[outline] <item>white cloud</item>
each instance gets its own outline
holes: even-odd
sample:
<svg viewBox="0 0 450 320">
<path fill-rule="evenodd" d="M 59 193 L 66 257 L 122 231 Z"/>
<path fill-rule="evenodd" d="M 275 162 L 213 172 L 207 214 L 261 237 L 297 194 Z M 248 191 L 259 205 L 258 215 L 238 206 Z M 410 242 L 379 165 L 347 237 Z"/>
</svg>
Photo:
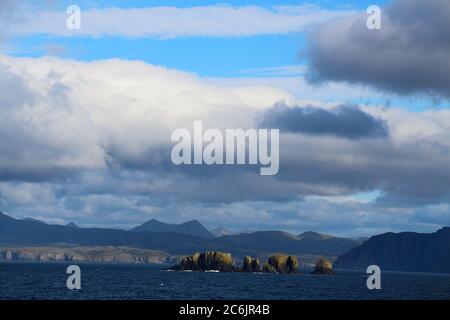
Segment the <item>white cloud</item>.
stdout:
<svg viewBox="0 0 450 320">
<path fill-rule="evenodd" d="M 0 178 L 0 209 L 16 215 L 50 217 L 89 224 L 132 225 L 154 216 L 178 222 L 197 217 L 211 224 L 217 221 L 227 226 L 241 216 L 240 224 L 246 228 L 268 226 L 272 228 L 301 228 L 299 221 L 311 221 L 306 227 L 314 229 L 332 219 L 335 230 L 349 226 L 371 231 L 383 229 L 391 214 L 404 213 L 397 221 L 397 227 L 412 218 L 433 228 L 448 221 L 448 213 L 435 214 L 429 223 L 421 214 L 408 215 L 412 207 L 433 203 L 428 209 L 430 213 L 440 209 L 450 193 L 450 143 L 448 137 L 450 130 L 450 113 L 447 109 L 413 112 L 402 109 L 364 106 L 363 110 L 386 121 L 389 126 L 389 137 L 376 140 L 348 140 L 331 136 L 282 135 L 280 175 L 267 179 L 241 168 L 168 168 L 165 156 L 170 155 L 170 150 L 156 151 L 152 149 L 170 145 L 170 132 L 179 127 L 191 128 L 194 120 L 203 120 L 208 127 L 229 128 L 255 126 L 255 116 L 282 100 L 301 107 L 308 103 L 297 99 L 287 91 L 267 84 L 236 82 L 226 85 L 188 73 L 154 66 L 139 61 L 109 60 L 86 63 L 55 58 L 26 59 L 0 56 L 1 77 L 0 86 Z M 352 201 L 340 206 L 330 196 L 341 197 L 379 189 L 385 196 L 397 196 L 387 205 L 374 208 Z M 280 201 L 270 206 L 258 205 L 257 201 L 267 199 Z M 310 197 L 318 195 L 328 197 L 328 204 Z M 330 107 L 325 102 L 317 107 Z M 381 212 L 383 219 L 376 219 Z"/>
<path fill-rule="evenodd" d="M 246 127 L 253 126 L 254 108 L 269 107 L 281 99 L 292 99 L 288 93 L 282 90 L 261 87 L 245 88 L 238 90 L 207 84 L 195 75 L 135 61 L 110 60 L 87 63 L 64 60 L 56 58 L 23 59 L 0 56 L 0 66 L 2 70 L 0 105 L 0 136 L 2 140 L 0 147 L 0 173 L 11 177 L 25 175 L 56 173 L 60 170 L 103 169 L 112 151 L 121 160 L 140 159 L 148 156 L 149 148 L 170 144 L 170 133 L 177 128 L 190 128 L 195 120 L 202 119 L 208 126 L 221 128 L 230 127 Z M 241 114 L 237 119 L 235 113 Z"/>
<path fill-rule="evenodd" d="M 88 9 L 82 11 L 82 26 L 80 30 L 67 30 L 66 25 L 67 14 L 63 12 L 47 11 L 34 11 L 28 13 L 22 23 L 6 25 L 4 29 L 15 35 L 24 35 L 45 34 L 61 36 L 86 36 L 99 37 L 104 36 L 169 38 L 178 37 L 203 36 L 210 37 L 230 37 L 251 36 L 265 34 L 286 34 L 304 31 L 308 26 L 351 14 L 354 11 L 341 10 L 337 11 L 329 10 L 312 5 L 290 6 L 279 6 L 268 8 L 253 6 L 234 7 L 226 5 L 216 5 L 212 6 L 200 6 L 187 8 L 169 7 L 159 7 L 124 9 L 118 8 Z"/>
<path fill-rule="evenodd" d="M 213 77 L 205 78 L 205 81 L 212 84 L 227 87 L 235 87 L 239 88 L 258 87 L 264 86 L 268 88 L 277 89 L 288 92 L 296 98 L 301 105 L 306 101 L 316 105 L 324 105 L 331 102 L 333 106 L 338 102 L 345 103 L 343 102 L 358 100 L 367 100 L 383 97 L 374 90 L 357 86 L 352 86 L 341 83 L 329 83 L 318 86 L 308 83 L 303 76 L 282 76 L 276 75 L 273 73 L 294 72 L 303 68 L 293 68 L 285 67 L 283 68 L 275 68 L 247 70 L 241 72 L 250 72 L 249 76 L 242 76 L 238 74 L 236 77 L 223 78 L 221 77 Z M 256 76 L 254 73 L 261 73 Z"/>
</svg>

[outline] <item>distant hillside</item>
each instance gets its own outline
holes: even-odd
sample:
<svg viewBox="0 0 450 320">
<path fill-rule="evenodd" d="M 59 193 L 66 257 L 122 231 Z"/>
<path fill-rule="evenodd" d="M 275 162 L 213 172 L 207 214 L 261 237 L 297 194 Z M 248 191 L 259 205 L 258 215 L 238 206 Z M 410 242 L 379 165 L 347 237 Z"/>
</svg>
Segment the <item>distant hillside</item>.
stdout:
<svg viewBox="0 0 450 320">
<path fill-rule="evenodd" d="M 152 219 L 130 230 L 130 231 L 137 232 L 147 231 L 160 233 L 163 232 L 173 232 L 190 235 L 196 236 L 204 238 L 212 238 L 215 236 L 205 228 L 201 223 L 196 220 L 189 221 L 181 224 L 167 224 L 154 219 Z"/>
<path fill-rule="evenodd" d="M 298 235 L 298 238 L 304 239 L 321 240 L 325 240 L 331 238 L 332 238 L 332 236 L 315 232 L 309 231 L 308 231 Z"/>
<path fill-rule="evenodd" d="M 380 266 L 381 270 L 423 272 L 450 273 L 450 228 L 447 227 L 430 234 L 409 232 L 397 233 L 388 233 L 372 237 L 361 245 L 340 256 L 334 263 L 334 268 L 357 269 L 365 269 L 370 265 L 374 264 Z"/>
<path fill-rule="evenodd" d="M 6 247 L 55 246 L 113 246 L 117 247 L 121 246 L 153 250 L 163 251 L 173 255 L 188 255 L 195 252 L 212 251 L 218 251 L 229 252 L 238 257 L 249 255 L 256 257 L 262 257 L 272 253 L 285 253 L 299 256 L 306 255 L 315 255 L 335 257 L 360 244 L 358 241 L 332 237 L 327 239 L 302 239 L 287 233 L 276 231 L 264 231 L 246 234 L 230 235 L 217 238 L 208 238 L 173 232 L 128 231 L 111 229 L 95 228 L 76 228 L 59 225 L 49 225 L 41 222 L 18 220 L 0 213 L 0 246 Z"/>
<path fill-rule="evenodd" d="M 104 247 L 99 246 L 79 247 L 70 246 L 68 247 L 28 247 L 0 248 L 0 261 L 37 261 L 48 262 L 53 261 L 76 262 L 112 262 L 135 263 L 161 263 L 170 262 L 172 257 L 168 254 L 160 251 L 121 247 L 108 246 Z"/>
<path fill-rule="evenodd" d="M 44 224 L 46 223 L 40 220 L 27 217 L 28 218 L 24 218 L 23 221 L 27 221 L 36 222 Z"/>
<path fill-rule="evenodd" d="M 72 222 L 69 223 L 65 226 L 75 228 L 79 228 L 79 226 Z"/>
<path fill-rule="evenodd" d="M 238 247 L 243 248 L 248 247 L 257 252 L 263 251 L 272 253 L 281 252 L 289 254 L 320 254 L 328 256 L 340 255 L 339 252 L 343 253 L 349 249 L 354 247 L 360 243 L 356 241 L 342 238 L 330 237 L 325 239 L 321 238 L 312 239 L 308 238 L 304 239 L 284 232 L 276 231 L 257 231 L 259 232 L 231 235 L 219 238 L 223 247 L 222 251 L 229 249 L 227 248 Z"/>
</svg>

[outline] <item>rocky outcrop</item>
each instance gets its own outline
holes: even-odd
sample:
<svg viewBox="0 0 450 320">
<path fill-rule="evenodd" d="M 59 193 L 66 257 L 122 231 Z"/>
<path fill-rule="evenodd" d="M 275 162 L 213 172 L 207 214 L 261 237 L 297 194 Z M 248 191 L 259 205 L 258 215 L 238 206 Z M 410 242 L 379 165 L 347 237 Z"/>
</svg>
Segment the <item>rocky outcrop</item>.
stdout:
<svg viewBox="0 0 450 320">
<path fill-rule="evenodd" d="M 333 271 L 332 264 L 328 259 L 323 258 L 323 259 L 318 260 L 312 273 L 312 274 L 325 275 L 333 275 L 336 273 Z"/>
<path fill-rule="evenodd" d="M 269 257 L 268 262 L 261 267 L 259 260 L 246 255 L 243 260 L 243 268 L 238 268 L 233 266 L 233 259 L 230 253 L 214 252 L 206 252 L 204 253 L 197 253 L 191 256 L 184 257 L 179 264 L 169 268 L 169 270 L 176 271 L 200 271 L 217 270 L 223 272 L 231 272 L 235 271 L 248 272 L 260 272 L 273 273 L 294 274 L 299 272 L 299 265 L 298 258 L 294 256 L 279 254 Z"/>
<path fill-rule="evenodd" d="M 255 272 L 261 272 L 261 268 L 260 261 L 257 259 L 253 259 L 252 262 L 252 271 Z"/>
<path fill-rule="evenodd" d="M 277 273 L 277 271 L 274 266 L 270 265 L 269 263 L 265 263 L 263 266 L 262 271 L 265 273 Z"/>
<path fill-rule="evenodd" d="M 172 269 L 177 270 L 186 270 L 199 271 L 199 266 L 198 262 L 200 254 L 199 253 L 195 253 L 194 255 L 186 257 L 181 260 L 180 264 L 172 267 Z"/>
<path fill-rule="evenodd" d="M 245 256 L 244 258 L 242 271 L 245 272 L 261 272 L 261 268 L 260 263 L 258 259 L 255 259 L 249 256 Z"/>
<path fill-rule="evenodd" d="M 231 254 L 227 253 L 217 252 L 206 252 L 204 253 L 197 253 L 191 256 L 186 257 L 181 260 L 180 264 L 174 266 L 169 270 L 184 271 L 188 270 L 193 271 L 201 271 L 216 270 L 222 272 L 230 272 L 235 271 Z"/>
<path fill-rule="evenodd" d="M 291 256 L 278 254 L 273 256 L 269 257 L 268 261 L 263 267 L 263 271 L 269 273 L 286 273 L 290 274 L 294 273 L 298 273 L 299 265 L 298 258 L 294 256 Z"/>
<path fill-rule="evenodd" d="M 287 260 L 287 273 L 298 273 L 299 269 L 299 265 L 298 258 L 294 256 L 289 256 Z"/>
</svg>

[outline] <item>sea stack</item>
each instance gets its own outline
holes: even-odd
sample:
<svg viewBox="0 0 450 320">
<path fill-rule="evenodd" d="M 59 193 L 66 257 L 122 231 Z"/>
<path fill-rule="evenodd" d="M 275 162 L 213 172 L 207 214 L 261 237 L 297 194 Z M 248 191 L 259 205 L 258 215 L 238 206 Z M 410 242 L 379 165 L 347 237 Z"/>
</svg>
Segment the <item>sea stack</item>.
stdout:
<svg viewBox="0 0 450 320">
<path fill-rule="evenodd" d="M 311 274 L 328 275 L 335 275 L 335 273 L 332 268 L 332 264 L 328 259 L 324 258 L 318 260 L 315 266 L 315 268 L 313 272 L 311 272 Z"/>
<path fill-rule="evenodd" d="M 261 272 L 261 268 L 260 263 L 258 259 L 255 259 L 249 256 L 245 256 L 243 261 L 243 265 L 242 272 Z"/>
<path fill-rule="evenodd" d="M 299 263 L 297 257 L 293 256 L 283 255 L 280 254 L 269 257 L 268 261 L 263 267 L 263 271 L 269 273 L 285 273 L 289 274 L 298 273 Z"/>
<path fill-rule="evenodd" d="M 214 252 L 206 252 L 204 253 L 197 253 L 191 256 L 186 257 L 182 259 L 179 265 L 176 265 L 170 268 L 170 270 L 181 271 L 201 271 L 216 270 L 222 272 L 230 272 L 234 271 L 233 262 L 232 257 L 230 253 Z"/>
</svg>

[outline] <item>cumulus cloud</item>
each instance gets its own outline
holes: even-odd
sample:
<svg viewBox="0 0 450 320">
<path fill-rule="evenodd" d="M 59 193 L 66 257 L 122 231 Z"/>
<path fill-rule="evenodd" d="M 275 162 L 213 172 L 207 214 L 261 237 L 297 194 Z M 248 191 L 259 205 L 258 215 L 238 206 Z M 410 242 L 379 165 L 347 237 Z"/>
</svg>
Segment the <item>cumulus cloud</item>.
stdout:
<svg viewBox="0 0 450 320">
<path fill-rule="evenodd" d="M 439 202 L 446 202 L 450 194 L 450 182 L 448 154 L 449 147 L 443 136 L 430 139 L 420 139 L 416 137 L 402 138 L 398 136 L 387 139 L 379 139 L 368 142 L 364 140 L 358 140 L 350 141 L 328 137 L 317 138 L 294 136 L 285 137 L 280 153 L 284 156 L 281 158 L 279 179 L 284 179 L 302 188 L 303 194 L 328 196 L 350 194 L 362 191 L 381 190 L 386 194 L 378 202 L 396 206 L 414 206 Z"/>
<path fill-rule="evenodd" d="M 312 106 L 302 107 L 289 107 L 284 103 L 278 103 L 272 108 L 267 110 L 263 115 L 261 121 L 261 127 L 278 128 L 282 131 L 294 133 L 300 133 L 314 135 L 333 135 L 351 139 L 386 137 L 388 134 L 388 129 L 385 122 L 361 110 L 358 106 L 348 105 L 342 105 L 329 110 Z"/>
<path fill-rule="evenodd" d="M 296 210 L 309 210 L 311 221 L 322 222 L 328 218 L 335 220 L 334 228 L 339 228 L 338 212 L 330 211 L 334 204 L 324 207 L 310 197 L 344 197 L 363 191 L 380 190 L 384 194 L 370 210 L 374 224 L 370 230 L 376 229 L 375 215 L 398 211 L 404 213 L 402 223 L 412 216 L 406 213 L 426 206 L 429 211 L 439 210 L 432 222 L 420 222 L 434 227 L 438 221 L 448 221 L 441 208 L 450 198 L 450 113 L 447 109 L 415 112 L 394 108 L 316 106 L 312 109 L 283 90 L 269 87 L 235 87 L 214 85 L 192 74 L 139 62 L 114 59 L 87 63 L 53 58 L 28 59 L 0 56 L 1 76 L 0 117 L 0 210 L 22 216 L 36 216 L 80 222 L 85 225 L 131 226 L 151 217 L 178 222 L 196 217 L 210 224 L 220 221 L 226 225 L 241 215 L 241 223 L 246 228 L 256 220 L 270 228 L 283 227 L 290 223 L 300 229 L 303 217 Z M 250 128 L 259 126 L 261 113 L 289 128 L 280 137 L 280 173 L 271 177 L 260 177 L 258 168 L 250 166 L 175 166 L 170 162 L 171 132 L 178 128 L 192 129 L 194 120 L 203 120 L 206 128 Z M 367 214 L 367 204 L 356 204 L 355 212 Z M 360 123 L 355 131 L 346 127 Z M 285 106 L 276 105 L 281 100 L 287 101 Z M 348 215 L 344 223 L 350 226 Z M 349 114 L 343 119 L 341 112 Z M 344 211 L 351 207 L 338 207 Z"/>
<path fill-rule="evenodd" d="M 446 98 L 450 98 L 450 41 L 448 35 L 450 31 L 450 2 L 446 0 L 427 1 L 419 0 L 396 0 L 387 5 L 382 12 L 382 30 L 369 30 L 366 26 L 367 14 L 354 15 L 325 23 L 309 34 L 309 79 L 313 82 L 340 81 L 371 86 L 381 90 L 401 94 L 422 94 Z"/>
<path fill-rule="evenodd" d="M 0 98 L 0 138 L 0 180 L 23 179 L 44 179 L 53 176 L 69 176 L 73 171 L 88 170 L 100 170 L 109 167 L 123 166 L 134 170 L 142 168 L 158 170 L 162 167 L 167 167 L 170 153 L 170 136 L 172 131 L 178 128 L 192 129 L 194 120 L 201 119 L 209 126 L 220 128 L 253 126 L 253 109 L 271 105 L 282 97 L 289 99 L 289 94 L 276 89 L 265 90 L 266 96 L 259 94 L 259 102 L 252 99 L 259 88 L 235 92 L 231 89 L 205 84 L 194 75 L 138 62 L 131 62 L 116 60 L 88 63 L 69 61 L 53 58 L 31 59 L 17 59 L 1 56 L 0 61 L 1 72 L 0 89 L 4 93 Z M 238 110 L 241 116 L 237 119 L 232 115 Z"/>
<path fill-rule="evenodd" d="M 135 38 L 147 37 L 166 38 L 200 36 L 213 37 L 228 37 L 251 36 L 263 34 L 286 34 L 304 31 L 308 26 L 353 13 L 353 11 L 340 10 L 334 11 L 312 5 L 290 6 L 277 6 L 266 8 L 255 6 L 247 6 L 235 7 L 224 5 L 212 5 L 183 8 L 175 7 L 124 8 L 94 8 L 86 9 L 82 8 L 82 26 L 80 30 L 67 30 L 66 25 L 67 15 L 65 11 L 35 10 L 29 13 L 21 23 L 12 23 L 4 27 L 15 35 L 25 35 L 46 34 L 60 36 L 89 36 L 93 37 L 108 36 L 131 37 Z"/>
<path fill-rule="evenodd" d="M 26 71 L 20 72 L 12 70 L 11 65 L 0 60 L 0 89 L 2 93 L 0 100 L 0 180 L 26 179 L 33 180 L 48 179 L 60 175 L 64 171 L 79 170 L 85 168 L 100 168 L 103 164 L 103 157 L 101 148 L 97 143 L 96 130 L 82 111 L 73 109 L 73 105 L 69 99 L 70 89 L 64 85 L 50 72 L 39 79 L 35 78 Z"/>
</svg>

